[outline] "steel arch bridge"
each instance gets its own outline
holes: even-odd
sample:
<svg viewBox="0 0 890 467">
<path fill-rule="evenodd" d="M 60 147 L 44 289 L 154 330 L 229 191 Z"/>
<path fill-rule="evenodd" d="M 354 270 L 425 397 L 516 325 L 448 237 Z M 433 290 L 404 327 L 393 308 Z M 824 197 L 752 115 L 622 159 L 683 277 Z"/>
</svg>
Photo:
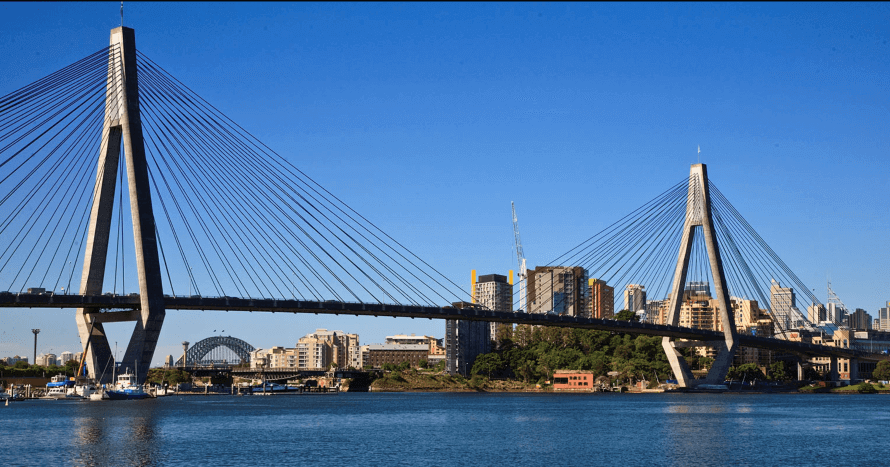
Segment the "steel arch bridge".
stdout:
<svg viewBox="0 0 890 467">
<path fill-rule="evenodd" d="M 243 340 L 229 336 L 215 336 L 201 340 L 188 349 L 185 356 L 187 365 L 204 365 L 250 363 L 250 353 L 256 349 L 253 346 Z M 222 358 L 222 354 L 226 348 L 235 354 L 240 358 L 240 362 L 232 361 Z M 182 356 L 176 362 L 177 367 L 183 365 Z"/>
</svg>

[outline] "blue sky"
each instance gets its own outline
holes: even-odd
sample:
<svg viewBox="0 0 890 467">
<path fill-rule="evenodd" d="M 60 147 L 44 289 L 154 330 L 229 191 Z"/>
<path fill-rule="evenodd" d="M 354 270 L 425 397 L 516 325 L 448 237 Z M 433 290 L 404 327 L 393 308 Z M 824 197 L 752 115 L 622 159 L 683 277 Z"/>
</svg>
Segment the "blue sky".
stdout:
<svg viewBox="0 0 890 467">
<path fill-rule="evenodd" d="M 687 176 L 699 145 L 712 180 L 793 270 L 824 301 L 827 278 L 849 308 L 863 308 L 872 314 L 890 298 L 890 201 L 890 7 L 882 3 L 854 4 L 530 4 L 244 4 L 126 3 L 124 24 L 136 30 L 138 48 L 259 138 L 458 283 L 469 285 L 469 270 L 500 274 L 516 268 L 509 204 L 516 202 L 528 265 L 545 264 Z M 119 3 L 3 3 L 0 12 L 0 94 L 6 94 L 108 45 L 108 30 L 119 25 Z M 259 347 L 289 345 L 318 326 L 359 333 L 363 343 L 375 343 L 392 333 L 444 334 L 444 322 L 431 321 L 170 311 L 156 358 L 176 352 L 182 339 L 193 342 L 223 329 Z M 38 352 L 74 350 L 79 346 L 71 311 L 1 311 L 0 355 L 31 354 L 31 327 L 43 328 Z"/>
</svg>

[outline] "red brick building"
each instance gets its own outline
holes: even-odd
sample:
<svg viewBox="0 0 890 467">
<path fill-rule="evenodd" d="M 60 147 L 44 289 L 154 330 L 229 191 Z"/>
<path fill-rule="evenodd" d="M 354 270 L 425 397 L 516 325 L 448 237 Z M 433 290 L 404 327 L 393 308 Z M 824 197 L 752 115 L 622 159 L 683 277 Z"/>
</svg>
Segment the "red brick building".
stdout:
<svg viewBox="0 0 890 467">
<path fill-rule="evenodd" d="M 553 380 L 553 387 L 555 391 L 594 391 L 594 372 L 579 370 L 555 370 Z"/>
</svg>

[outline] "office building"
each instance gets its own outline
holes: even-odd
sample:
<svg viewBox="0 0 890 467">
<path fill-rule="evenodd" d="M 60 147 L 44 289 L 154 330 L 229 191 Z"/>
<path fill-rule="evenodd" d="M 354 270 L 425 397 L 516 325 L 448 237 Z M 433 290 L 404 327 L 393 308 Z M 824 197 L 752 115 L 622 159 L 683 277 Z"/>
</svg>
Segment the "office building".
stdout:
<svg viewBox="0 0 890 467">
<path fill-rule="evenodd" d="M 474 303 L 494 311 L 513 312 L 513 283 L 505 276 L 496 274 L 480 275 L 477 281 L 473 287 L 474 295 Z M 505 326 L 513 327 L 511 323 L 503 323 L 489 322 L 491 340 L 496 340 L 500 329 Z"/>
<path fill-rule="evenodd" d="M 876 327 L 876 329 L 881 331 L 890 332 L 890 301 L 888 301 L 887 306 L 879 309 L 877 318 L 878 324 Z"/>
<path fill-rule="evenodd" d="M 385 364 L 399 365 L 406 362 L 413 367 L 418 367 L 421 360 L 428 360 L 429 352 L 429 344 L 372 344 L 362 346 L 363 362 L 364 366 L 377 369 L 383 368 Z"/>
<path fill-rule="evenodd" d="M 603 319 L 610 319 L 614 318 L 614 288 L 607 285 L 606 281 L 593 278 L 588 279 L 588 302 L 589 304 L 587 316 L 592 318 Z"/>
<path fill-rule="evenodd" d="M 872 316 L 863 309 L 857 308 L 855 312 L 848 315 L 847 324 L 850 329 L 857 330 L 867 330 L 871 329 Z"/>
<path fill-rule="evenodd" d="M 586 307 L 588 286 L 586 269 L 579 267 L 549 266 L 537 267 L 529 273 L 527 291 L 527 301 L 530 313 L 549 313 L 569 316 L 586 317 L 587 313 Z"/>
<path fill-rule="evenodd" d="M 826 307 L 822 304 L 812 303 L 807 309 L 807 317 L 810 322 L 817 325 L 826 321 L 827 317 Z"/>
<path fill-rule="evenodd" d="M 477 356 L 489 352 L 491 343 L 490 326 L 485 321 L 475 321 L 447 319 L 445 332 L 446 370 L 449 374 L 460 374 L 466 377 L 470 372 Z M 476 307 L 474 303 L 460 302 L 451 304 L 456 308 L 465 308 Z M 475 270 L 471 281 L 475 283 Z"/>
<path fill-rule="evenodd" d="M 646 311 L 646 306 L 647 302 L 646 295 L 645 286 L 638 284 L 628 284 L 624 292 L 624 297 L 625 309 L 635 313 L 639 311 Z"/>
<path fill-rule="evenodd" d="M 841 304 L 837 303 L 829 302 L 826 306 L 826 320 L 831 323 L 838 325 L 847 325 L 847 310 Z"/>
<path fill-rule="evenodd" d="M 793 321 L 793 311 L 792 309 L 795 305 L 795 294 L 793 288 L 787 287 L 782 287 L 774 278 L 771 283 L 770 294 L 770 306 L 772 315 L 775 323 L 779 329 L 784 330 L 792 329 Z"/>
</svg>

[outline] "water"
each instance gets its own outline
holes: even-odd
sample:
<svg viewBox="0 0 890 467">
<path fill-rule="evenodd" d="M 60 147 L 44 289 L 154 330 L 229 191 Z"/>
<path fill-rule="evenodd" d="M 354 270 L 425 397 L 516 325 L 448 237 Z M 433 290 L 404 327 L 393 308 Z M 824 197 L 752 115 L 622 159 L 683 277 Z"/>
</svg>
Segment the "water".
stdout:
<svg viewBox="0 0 890 467">
<path fill-rule="evenodd" d="M 890 450 L 885 440 L 890 428 L 890 397 L 880 395 L 580 394 L 497 394 L 346 393 L 333 395 L 255 397 L 203 396 L 168 397 L 155 400 L 90 402 L 32 401 L 0 406 L 0 465 L 152 466 L 157 465 L 385 465 L 389 466 L 506 465 L 888 465 Z"/>
</svg>

